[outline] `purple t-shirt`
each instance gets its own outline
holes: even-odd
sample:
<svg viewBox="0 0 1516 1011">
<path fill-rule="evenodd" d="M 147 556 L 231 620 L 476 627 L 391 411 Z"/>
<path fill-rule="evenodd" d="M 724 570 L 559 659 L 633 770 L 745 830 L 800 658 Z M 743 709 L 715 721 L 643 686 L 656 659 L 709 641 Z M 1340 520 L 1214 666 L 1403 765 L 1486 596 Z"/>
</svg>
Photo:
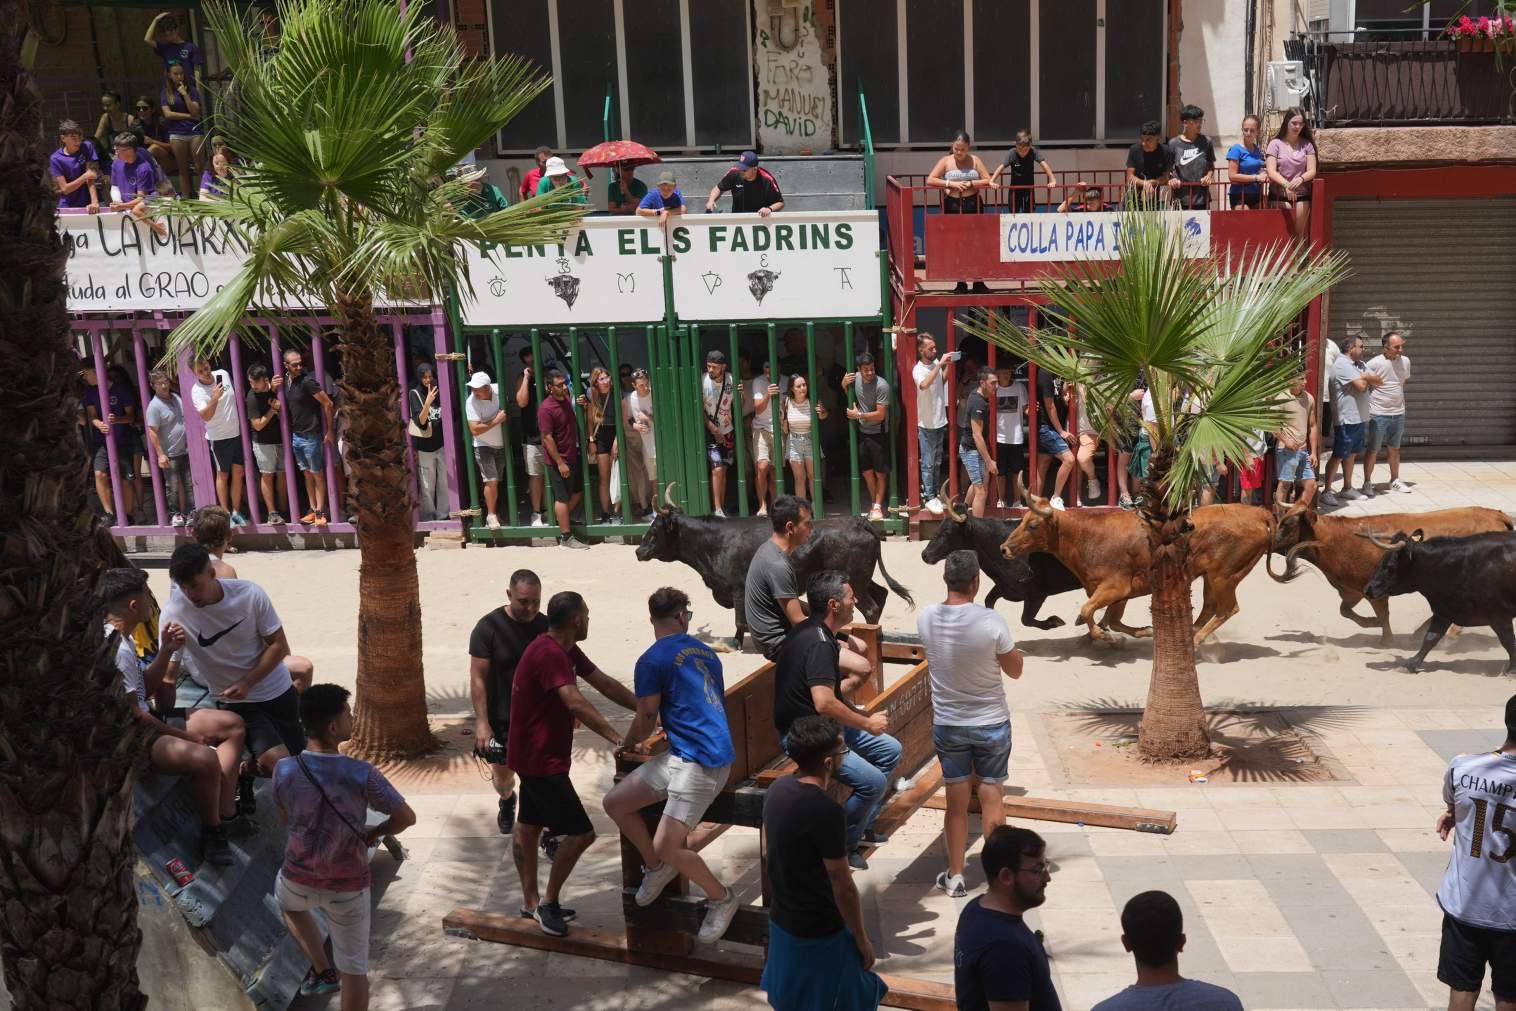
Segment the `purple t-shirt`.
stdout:
<svg viewBox="0 0 1516 1011">
<path fill-rule="evenodd" d="M 1308 166 L 1308 156 L 1316 154 L 1316 150 L 1310 142 L 1303 142 L 1299 148 L 1293 148 L 1284 140 L 1277 138 L 1270 141 L 1266 149 L 1266 154 L 1275 157 L 1277 161 L 1276 167 L 1280 175 L 1288 181 L 1304 174 Z"/>
<path fill-rule="evenodd" d="M 118 419 L 114 425 L 118 448 L 123 445 L 122 440 L 129 436 L 132 425 L 126 418 L 126 408 L 135 407 L 137 402 L 136 395 L 129 386 L 117 383 L 110 385 L 108 392 L 108 407 L 103 413 L 100 409 L 99 386 L 87 384 L 81 394 L 81 405 L 87 408 L 94 408 L 99 419 L 104 421 L 108 414 L 115 414 Z M 104 444 L 104 437 L 91 423 L 88 428 L 91 445 L 97 447 Z"/>
<path fill-rule="evenodd" d="M 197 118 L 185 119 L 165 117 L 166 131 L 170 137 L 178 136 L 197 135 L 200 131 L 201 120 Z M 160 94 L 161 105 L 175 112 L 188 114 L 189 110 L 187 100 L 176 91 L 166 87 Z M 190 98 L 203 108 L 203 98 L 191 81 L 186 89 Z"/>
<path fill-rule="evenodd" d="M 111 168 L 111 184 L 119 190 L 122 202 L 135 199 L 139 194 L 151 196 L 157 193 L 157 179 L 152 164 L 141 156 L 139 148 L 137 158 L 129 164 L 120 158 L 113 161 Z"/>
<path fill-rule="evenodd" d="M 94 145 L 90 140 L 82 140 L 78 150 L 72 155 L 66 153 L 61 147 L 52 154 L 49 161 L 50 176 L 61 176 L 66 182 L 72 182 L 85 172 L 91 165 L 100 161 Z M 84 208 L 90 204 L 91 186 L 82 186 L 67 194 L 59 194 L 58 207 Z"/>
<path fill-rule="evenodd" d="M 153 47 L 166 68 L 172 63 L 178 63 L 184 66 L 187 80 L 191 81 L 195 80 L 196 68 L 204 68 L 204 58 L 198 46 L 192 42 L 182 41 L 180 42 L 156 42 Z"/>
<path fill-rule="evenodd" d="M 388 815 L 405 803 L 403 797 L 376 768 L 356 758 L 310 751 L 281 759 L 274 770 L 273 787 L 276 802 L 288 823 L 288 833 L 281 874 L 289 881 L 317 889 L 342 892 L 363 890 L 371 884 L 367 843 L 356 833 L 365 831 L 369 808 Z M 320 786 L 314 785 L 305 768 Z"/>
</svg>

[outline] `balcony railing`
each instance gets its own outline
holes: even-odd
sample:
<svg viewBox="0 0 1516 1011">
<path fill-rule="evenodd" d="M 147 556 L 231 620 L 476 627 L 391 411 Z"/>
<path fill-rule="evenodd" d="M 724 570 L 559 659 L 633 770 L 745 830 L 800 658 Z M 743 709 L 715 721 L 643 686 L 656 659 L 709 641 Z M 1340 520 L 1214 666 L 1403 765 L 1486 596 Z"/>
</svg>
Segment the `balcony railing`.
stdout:
<svg viewBox="0 0 1516 1011">
<path fill-rule="evenodd" d="M 1508 48 L 1497 55 L 1487 39 L 1481 42 L 1384 36 L 1372 41 L 1342 41 L 1344 34 L 1300 34 L 1285 43 L 1287 57 L 1302 60 L 1313 89 L 1316 124 L 1327 127 L 1496 124 L 1516 122 L 1516 50 Z"/>
</svg>

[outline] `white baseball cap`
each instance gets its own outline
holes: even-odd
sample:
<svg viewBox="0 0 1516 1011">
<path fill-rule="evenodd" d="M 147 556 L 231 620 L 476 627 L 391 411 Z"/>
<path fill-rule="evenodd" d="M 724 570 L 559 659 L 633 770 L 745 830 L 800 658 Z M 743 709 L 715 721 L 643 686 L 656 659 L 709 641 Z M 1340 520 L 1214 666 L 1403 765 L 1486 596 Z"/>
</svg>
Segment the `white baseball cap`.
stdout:
<svg viewBox="0 0 1516 1011">
<path fill-rule="evenodd" d="M 548 159 L 545 165 L 544 173 L 548 176 L 568 175 L 570 173 L 563 159 L 555 156 Z"/>
<path fill-rule="evenodd" d="M 488 374 L 482 371 L 473 373 L 467 385 L 474 390 L 491 386 L 491 380 Z"/>
</svg>

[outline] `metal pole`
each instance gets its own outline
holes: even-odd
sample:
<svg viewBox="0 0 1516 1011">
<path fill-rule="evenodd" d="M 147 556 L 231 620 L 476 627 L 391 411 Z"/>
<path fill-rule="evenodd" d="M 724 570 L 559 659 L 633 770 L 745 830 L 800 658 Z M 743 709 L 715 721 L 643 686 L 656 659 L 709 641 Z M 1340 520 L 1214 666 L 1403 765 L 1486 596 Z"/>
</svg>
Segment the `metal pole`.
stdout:
<svg viewBox="0 0 1516 1011">
<path fill-rule="evenodd" d="M 891 332 L 893 324 L 893 311 L 888 282 L 888 258 L 884 251 L 879 252 L 881 295 L 881 351 L 885 367 L 880 372 L 887 377 L 894 374 L 896 353 L 895 342 L 898 335 Z M 888 505 L 891 516 L 895 515 L 900 504 L 897 474 L 899 457 L 896 440 L 903 427 L 896 423 L 899 411 L 889 408 L 886 415 L 886 444 L 891 455 L 891 465 L 888 477 Z M 900 383 L 899 390 L 902 411 L 905 405 L 907 385 Z M 914 429 L 905 426 L 906 436 L 914 441 Z"/>
<path fill-rule="evenodd" d="M 332 431 L 330 443 L 323 439 L 323 457 L 326 464 L 326 472 L 324 476 L 328 492 L 328 520 L 338 517 L 339 492 L 338 473 L 341 468 L 341 459 L 336 447 L 336 433 Z M 318 381 L 324 391 L 327 385 L 325 362 L 325 352 L 323 339 L 317 331 L 312 333 L 312 344 Z M 337 419 L 334 412 L 333 423 L 335 427 Z M 354 515 L 350 520 L 356 522 L 358 516 Z"/>
<path fill-rule="evenodd" d="M 289 513 L 287 519 L 295 524 L 301 515 L 298 498 L 301 481 L 293 456 L 288 415 L 287 397 L 280 395 L 280 422 L 283 477 L 284 475 Z M 273 323 L 264 321 L 269 334 L 273 376 L 280 381 L 278 389 L 283 392 L 283 377 L 282 352 L 278 328 Z"/>
<path fill-rule="evenodd" d="M 594 510 L 598 503 L 598 484 L 592 484 L 588 450 L 593 440 L 593 434 L 589 430 L 589 416 L 592 391 L 587 381 L 582 388 L 585 396 L 584 416 L 580 426 L 580 467 L 583 479 L 584 526 L 588 528 L 594 525 Z M 581 370 L 581 345 L 578 327 L 569 326 L 569 352 L 573 362 L 572 369 L 573 376 L 577 377 Z M 570 391 L 570 409 L 578 416 L 576 396 L 573 391 L 571 376 Z M 572 515 L 569 521 L 572 527 Z"/>
<path fill-rule="evenodd" d="M 746 398 L 745 381 L 741 378 L 738 353 L 738 333 L 736 324 L 729 324 L 728 331 L 730 352 L 728 374 L 732 380 L 734 392 L 732 406 L 733 421 L 734 465 L 736 470 L 737 510 L 739 517 L 748 516 L 748 504 L 746 474 L 746 434 L 743 429 L 743 421 L 745 417 Z"/>
<path fill-rule="evenodd" d="M 148 460 L 156 517 L 159 526 L 168 526 L 168 517 L 163 475 L 157 463 L 157 454 L 151 451 L 151 443 L 147 437 L 146 410 L 155 395 L 148 380 L 145 342 L 139 330 L 134 327 L 130 332 L 132 340 L 139 390 L 139 419 L 142 423 L 143 433 L 143 451 Z"/>
<path fill-rule="evenodd" d="M 404 337 L 402 324 L 392 316 L 390 322 L 395 357 L 399 394 L 401 422 L 402 431 L 406 429 L 410 420 L 409 407 L 409 376 L 406 358 L 408 349 Z M 419 502 L 420 498 L 417 468 L 417 457 L 412 440 L 407 434 L 404 439 L 409 480 L 409 485 L 413 500 L 413 526 L 420 523 Z"/>
<path fill-rule="evenodd" d="M 944 465 L 947 471 L 947 480 L 950 499 L 957 499 L 960 489 L 958 460 L 957 395 L 957 384 L 961 377 L 962 370 L 956 367 L 960 363 L 954 362 L 952 381 L 944 384 L 948 421 L 947 444 L 944 449 Z M 944 348 L 938 355 L 949 354 L 956 350 L 956 309 L 948 308 L 946 314 L 946 333 L 944 339 Z M 936 494 L 937 489 L 922 489 L 922 496 L 925 500 Z"/>
<path fill-rule="evenodd" d="M 777 325 L 770 321 L 766 326 L 768 345 L 769 375 L 771 384 L 780 385 L 780 394 L 770 399 L 769 407 L 774 436 L 773 486 L 774 490 L 774 498 L 785 493 L 786 453 L 784 443 L 782 421 L 784 392 L 779 371 Z"/>
<path fill-rule="evenodd" d="M 693 459 L 698 461 L 693 476 L 699 490 L 700 514 L 709 515 L 716 504 L 712 498 L 712 491 L 708 447 L 710 443 L 703 403 L 703 385 L 705 373 L 699 352 L 700 344 L 698 323 L 681 328 L 685 367 L 681 372 L 685 378 L 685 393 L 680 403 L 696 406 L 685 423 L 689 435 Z"/>
<path fill-rule="evenodd" d="M 821 388 L 816 379 L 815 338 L 815 322 L 806 322 L 807 361 L 808 383 L 810 390 L 813 481 L 812 511 L 815 519 L 824 518 L 825 511 L 824 505 L 822 443 L 818 413 L 820 401 Z"/>
<path fill-rule="evenodd" d="M 858 441 L 861 422 L 850 422 L 846 426 L 849 454 L 849 490 L 851 515 L 860 515 L 861 507 L 859 485 L 860 481 Z M 844 354 L 846 363 L 845 370 L 851 372 L 856 371 L 853 325 L 850 320 L 844 324 Z M 845 413 L 856 406 L 857 377 L 845 388 L 843 405 Z"/>
<path fill-rule="evenodd" d="M 464 464 L 464 480 L 467 490 L 469 509 L 474 512 L 481 508 L 480 493 L 475 477 L 475 463 L 473 453 L 473 437 L 467 423 L 465 398 L 473 395 L 467 384 L 469 363 L 464 358 L 454 362 L 454 372 L 459 391 L 459 407 L 456 416 L 459 431 L 463 440 L 463 450 L 461 454 Z M 454 331 L 467 349 L 467 333 L 460 328 Z M 462 487 L 459 491 L 460 506 L 462 499 Z M 478 523 L 470 529 L 483 525 Z"/>
<path fill-rule="evenodd" d="M 91 329 L 88 333 L 97 385 L 99 420 L 106 423 L 105 444 L 107 451 L 107 460 L 110 471 L 109 478 L 117 526 L 122 527 L 129 525 L 130 519 L 126 512 L 121 480 L 118 448 L 115 435 L 115 426 L 109 423 L 109 391 L 108 378 L 104 362 L 102 329 Z"/>
<path fill-rule="evenodd" d="M 617 481 L 620 492 L 620 512 L 624 523 L 630 523 L 632 519 L 629 473 L 629 458 L 623 406 L 623 394 L 620 388 L 619 371 L 620 360 L 616 326 L 610 326 L 607 332 L 615 415 L 615 444 L 618 456 Z"/>
<path fill-rule="evenodd" d="M 256 528 L 264 522 L 255 457 L 252 451 L 250 424 L 246 409 L 246 393 L 242 361 L 240 336 L 234 334 L 229 342 L 233 391 L 236 398 L 235 404 L 239 425 L 239 436 L 244 461 L 243 472 L 247 509 L 247 513 Z"/>
<path fill-rule="evenodd" d="M 1044 490 L 1044 483 L 1040 477 L 1038 469 L 1039 433 L 1039 414 L 1040 408 L 1037 385 L 1038 369 L 1035 363 L 1029 361 L 1027 374 L 1028 396 L 1027 437 L 1027 467 L 1029 480 L 1025 484 L 1030 488 L 1033 497 L 1040 497 Z M 1038 307 L 1032 304 L 1028 309 L 1028 332 L 1031 342 L 1035 343 L 1038 320 Z"/>
<path fill-rule="evenodd" d="M 507 411 L 507 420 L 501 424 L 502 447 L 505 466 L 503 479 L 505 488 L 496 490 L 504 493 L 505 498 L 507 527 L 517 526 L 517 507 L 514 465 L 510 451 L 511 441 L 509 435 L 509 412 Z M 507 390 L 502 337 L 498 328 L 492 328 L 490 332 L 490 344 L 500 408 L 505 409 Z"/>
<path fill-rule="evenodd" d="M 532 380 L 536 393 L 536 403 L 540 406 L 544 401 L 546 390 L 544 371 L 544 360 L 541 353 L 541 329 L 533 327 L 530 331 L 530 340 L 532 348 L 533 373 Z M 555 497 L 551 481 L 547 476 L 547 468 L 554 466 L 548 457 L 544 448 L 542 455 L 545 523 L 548 517 L 554 518 L 549 525 L 556 529 Z"/>
<path fill-rule="evenodd" d="M 452 330 L 448 327 L 445 315 L 441 309 L 434 307 L 432 313 L 434 361 L 436 365 L 435 374 L 439 389 L 438 400 L 441 410 L 442 420 L 441 424 L 444 440 L 444 469 L 448 485 L 449 514 L 446 518 L 450 518 L 459 511 L 461 505 L 457 463 L 458 448 L 454 429 L 448 423 L 446 419 L 456 417 L 453 401 L 454 393 L 450 383 L 449 370 L 445 367 L 443 355 L 449 353 Z"/>
</svg>

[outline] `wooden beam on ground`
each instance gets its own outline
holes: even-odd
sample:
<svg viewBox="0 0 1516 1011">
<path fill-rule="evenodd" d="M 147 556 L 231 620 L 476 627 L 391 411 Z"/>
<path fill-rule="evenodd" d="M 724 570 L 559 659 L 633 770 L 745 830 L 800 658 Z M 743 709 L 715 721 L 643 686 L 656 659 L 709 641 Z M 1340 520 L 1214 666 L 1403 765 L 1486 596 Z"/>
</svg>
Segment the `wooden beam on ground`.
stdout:
<svg viewBox="0 0 1516 1011">
<path fill-rule="evenodd" d="M 623 914 L 629 935 L 634 931 L 651 930 L 682 933 L 692 936 L 698 932 L 705 916 L 705 900 L 689 895 L 677 895 L 667 891 L 646 908 L 635 903 L 636 888 L 623 888 Z M 728 942 L 761 947 L 767 946 L 769 911 L 761 906 L 740 906 L 724 938 Z"/>
<path fill-rule="evenodd" d="M 942 775 L 940 763 L 934 759 L 919 775 L 910 788 L 893 796 L 880 811 L 874 822 L 874 831 L 887 836 L 903 826 L 912 814 L 938 793 L 942 785 Z M 874 851 L 876 847 L 864 846 L 865 857 Z"/>
<path fill-rule="evenodd" d="M 1177 827 L 1176 812 L 1149 809 L 1018 796 L 1005 796 L 1003 803 L 1005 815 L 1011 818 L 1073 823 L 1171 835 Z M 937 792 L 920 806 L 935 810 L 946 810 L 946 792 Z M 970 811 L 978 811 L 978 800 L 971 795 Z"/>
<path fill-rule="evenodd" d="M 699 852 L 732 827 L 730 823 L 720 823 L 705 821 L 697 825 L 687 838 L 685 847 L 695 852 Z"/>
<path fill-rule="evenodd" d="M 624 935 L 572 925 L 566 938 L 550 937 L 518 917 L 458 907 L 443 919 L 444 930 L 454 935 L 548 951 L 756 985 L 761 977 L 762 957 L 720 950 L 711 955 L 669 955 L 629 949 Z M 908 977 L 880 974 L 889 989 L 882 1005 L 919 1011 L 955 1011 L 956 1003 L 952 985 Z"/>
</svg>

